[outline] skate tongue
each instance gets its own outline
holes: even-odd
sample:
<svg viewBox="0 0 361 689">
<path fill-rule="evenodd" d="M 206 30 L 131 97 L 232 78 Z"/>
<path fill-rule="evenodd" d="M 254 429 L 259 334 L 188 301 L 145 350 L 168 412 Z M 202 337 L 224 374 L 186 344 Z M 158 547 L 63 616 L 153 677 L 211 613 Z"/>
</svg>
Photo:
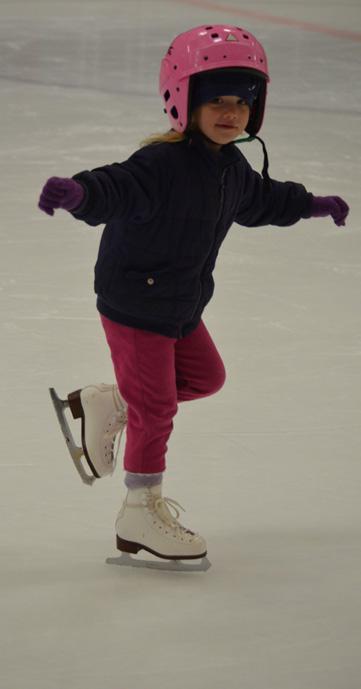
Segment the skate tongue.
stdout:
<svg viewBox="0 0 361 689">
<path fill-rule="evenodd" d="M 115 435 L 112 443 L 113 461 L 113 469 L 112 473 L 114 472 L 115 466 L 116 466 L 119 452 L 121 439 L 121 434 L 118 434 L 117 446 L 116 447 L 115 452 L 114 449 L 116 437 Z"/>
</svg>

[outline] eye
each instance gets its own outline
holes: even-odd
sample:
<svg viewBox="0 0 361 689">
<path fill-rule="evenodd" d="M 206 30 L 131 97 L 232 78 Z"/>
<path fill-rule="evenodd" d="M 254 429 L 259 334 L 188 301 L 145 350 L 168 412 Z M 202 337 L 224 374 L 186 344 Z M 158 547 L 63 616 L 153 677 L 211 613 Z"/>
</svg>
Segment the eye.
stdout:
<svg viewBox="0 0 361 689">
<path fill-rule="evenodd" d="M 208 102 L 215 105 L 219 105 L 224 103 L 224 101 L 222 97 L 215 97 L 215 98 Z M 240 99 L 237 101 L 237 105 L 246 106 L 248 106 L 249 105 L 247 101 L 244 99 Z"/>
</svg>

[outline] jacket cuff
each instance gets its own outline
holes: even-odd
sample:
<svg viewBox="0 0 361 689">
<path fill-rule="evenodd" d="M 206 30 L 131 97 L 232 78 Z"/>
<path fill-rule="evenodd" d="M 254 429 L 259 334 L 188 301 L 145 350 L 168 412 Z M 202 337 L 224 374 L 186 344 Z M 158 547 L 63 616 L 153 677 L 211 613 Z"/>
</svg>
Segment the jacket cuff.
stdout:
<svg viewBox="0 0 361 689">
<path fill-rule="evenodd" d="M 302 212 L 301 217 L 301 218 L 305 219 L 309 219 L 312 215 L 312 206 L 313 198 L 314 198 L 312 193 L 308 192 L 307 194 L 307 198 L 304 211 Z"/>
<path fill-rule="evenodd" d="M 84 193 L 84 197 L 81 202 L 79 206 L 76 207 L 70 211 L 72 215 L 76 218 L 82 216 L 88 204 L 89 198 L 89 192 L 87 187 L 83 182 L 78 179 L 77 175 L 71 178 L 73 179 L 79 184 L 82 186 Z"/>
</svg>

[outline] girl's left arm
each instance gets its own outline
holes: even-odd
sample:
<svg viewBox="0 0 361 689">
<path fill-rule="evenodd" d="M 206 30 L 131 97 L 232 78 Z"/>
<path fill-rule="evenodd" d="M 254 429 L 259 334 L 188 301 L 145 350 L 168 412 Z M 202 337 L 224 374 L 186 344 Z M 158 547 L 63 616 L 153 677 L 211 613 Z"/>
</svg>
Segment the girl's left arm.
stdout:
<svg viewBox="0 0 361 689">
<path fill-rule="evenodd" d="M 244 171 L 245 175 L 243 184 L 244 192 L 239 201 L 237 214 L 235 220 L 238 224 L 249 227 L 266 226 L 264 225 L 287 226 L 295 224 L 301 219 L 306 219 L 312 217 L 324 217 L 330 215 L 337 225 L 344 225 L 349 209 L 345 201 L 338 196 L 316 197 L 301 184 L 289 181 L 283 182 L 271 179 L 267 183 L 246 161 Z"/>
</svg>

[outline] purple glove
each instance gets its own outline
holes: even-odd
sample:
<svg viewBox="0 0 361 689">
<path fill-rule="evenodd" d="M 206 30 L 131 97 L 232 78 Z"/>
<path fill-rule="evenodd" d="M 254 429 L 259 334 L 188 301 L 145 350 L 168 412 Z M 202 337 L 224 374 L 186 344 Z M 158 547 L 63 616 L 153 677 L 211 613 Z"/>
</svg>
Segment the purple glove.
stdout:
<svg viewBox="0 0 361 689">
<path fill-rule="evenodd" d="M 81 184 L 70 178 L 51 177 L 47 181 L 42 190 L 38 204 L 39 208 L 49 215 L 54 215 L 54 209 L 58 208 L 62 208 L 68 211 L 73 210 L 79 206 L 84 198 L 85 192 Z"/>
<path fill-rule="evenodd" d="M 334 221 L 337 226 L 344 226 L 346 217 L 347 217 L 349 211 L 349 207 L 343 199 L 337 196 L 314 197 L 314 195 L 311 206 L 311 217 L 324 217 L 331 215 Z"/>
</svg>

